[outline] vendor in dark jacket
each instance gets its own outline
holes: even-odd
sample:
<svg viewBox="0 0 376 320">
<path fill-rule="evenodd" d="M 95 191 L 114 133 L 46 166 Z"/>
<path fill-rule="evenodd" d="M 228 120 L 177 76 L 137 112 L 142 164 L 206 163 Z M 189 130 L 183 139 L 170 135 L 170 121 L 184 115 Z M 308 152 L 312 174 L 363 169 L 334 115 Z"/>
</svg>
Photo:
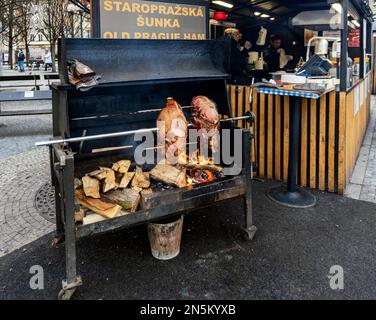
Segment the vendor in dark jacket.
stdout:
<svg viewBox="0 0 376 320">
<path fill-rule="evenodd" d="M 266 57 L 265 57 L 268 67 L 268 71 L 271 72 L 276 72 L 281 70 L 280 67 L 280 55 L 279 51 L 282 47 L 282 41 L 280 36 L 278 35 L 272 35 L 271 38 L 271 43 L 267 50 Z"/>
<path fill-rule="evenodd" d="M 231 48 L 230 65 L 231 83 L 241 85 L 249 85 L 250 82 L 249 77 L 246 76 L 246 72 L 248 63 L 248 53 L 252 46 L 249 41 L 245 41 L 243 46 L 241 44 L 241 40 L 242 36 L 237 29 L 231 34 Z"/>
</svg>

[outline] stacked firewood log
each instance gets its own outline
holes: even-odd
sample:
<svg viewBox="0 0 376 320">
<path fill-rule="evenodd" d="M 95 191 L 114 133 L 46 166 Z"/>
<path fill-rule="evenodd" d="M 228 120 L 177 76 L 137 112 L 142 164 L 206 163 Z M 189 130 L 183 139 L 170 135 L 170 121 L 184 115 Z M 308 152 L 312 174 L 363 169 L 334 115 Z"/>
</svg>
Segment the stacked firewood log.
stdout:
<svg viewBox="0 0 376 320">
<path fill-rule="evenodd" d="M 151 179 L 172 187 L 182 188 L 187 186 L 187 178 L 184 170 L 167 164 L 161 164 L 157 165 L 149 172 L 145 172 L 138 166 L 131 172 L 131 161 L 127 160 L 122 160 L 113 164 L 112 168 L 104 167 L 100 167 L 96 170 L 87 174 L 80 179 L 75 179 L 75 195 L 76 203 L 80 205 L 80 210 L 76 214 L 76 222 L 87 224 L 136 212 L 140 209 L 141 199 L 153 193 L 151 186 Z M 85 215 L 87 211 L 93 212 L 89 215 Z"/>
<path fill-rule="evenodd" d="M 104 218 L 112 218 L 126 214 L 132 213 L 137 211 L 140 203 L 141 197 L 153 192 L 150 186 L 150 174 L 145 172 L 138 166 L 132 173 L 130 170 L 131 164 L 131 160 L 122 160 L 113 164 L 112 168 L 100 167 L 96 170 L 87 174 L 75 183 L 75 197 L 78 204 L 85 209 L 88 209 L 96 214 L 87 217 L 83 217 L 82 210 L 76 214 L 77 221 L 85 223 L 86 221 L 94 222 L 95 219 L 100 220 Z"/>
</svg>

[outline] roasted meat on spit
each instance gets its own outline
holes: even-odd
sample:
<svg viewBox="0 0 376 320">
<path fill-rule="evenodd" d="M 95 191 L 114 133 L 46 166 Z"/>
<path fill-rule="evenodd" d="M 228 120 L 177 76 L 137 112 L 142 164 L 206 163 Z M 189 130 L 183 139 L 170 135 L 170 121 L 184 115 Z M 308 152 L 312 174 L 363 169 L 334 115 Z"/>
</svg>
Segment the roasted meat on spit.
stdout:
<svg viewBox="0 0 376 320">
<path fill-rule="evenodd" d="M 215 102 L 204 96 L 198 96 L 193 98 L 191 103 L 192 109 L 192 123 L 197 130 L 201 130 L 200 138 L 204 139 L 209 141 L 209 148 L 214 152 L 218 151 L 219 147 L 219 128 L 220 120 L 217 108 Z"/>
<path fill-rule="evenodd" d="M 157 119 L 158 137 L 158 150 L 164 157 L 167 163 L 176 164 L 178 161 L 179 154 L 185 153 L 186 151 L 187 136 L 188 130 L 188 123 L 180 105 L 172 98 L 168 98 L 166 105 L 161 111 Z"/>
</svg>

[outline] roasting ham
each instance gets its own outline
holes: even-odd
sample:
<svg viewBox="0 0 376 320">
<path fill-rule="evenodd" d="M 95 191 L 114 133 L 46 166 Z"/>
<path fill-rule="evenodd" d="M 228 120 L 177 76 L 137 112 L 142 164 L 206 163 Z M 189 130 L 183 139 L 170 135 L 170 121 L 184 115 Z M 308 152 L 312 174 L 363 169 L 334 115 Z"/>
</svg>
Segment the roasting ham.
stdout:
<svg viewBox="0 0 376 320">
<path fill-rule="evenodd" d="M 192 109 L 192 122 L 195 128 L 195 129 L 202 130 L 201 132 L 202 138 L 208 139 L 209 143 L 209 148 L 213 151 L 217 151 L 219 148 L 219 130 L 220 118 L 218 112 L 215 102 L 204 96 L 198 96 L 193 98 L 191 103 Z"/>
<path fill-rule="evenodd" d="M 167 163 L 174 164 L 178 163 L 178 157 L 180 153 L 184 153 L 186 150 L 186 143 L 188 127 L 188 123 L 180 105 L 172 98 L 168 98 L 166 105 L 161 111 L 157 119 L 158 137 L 158 143 L 159 151 L 164 157 Z"/>
</svg>

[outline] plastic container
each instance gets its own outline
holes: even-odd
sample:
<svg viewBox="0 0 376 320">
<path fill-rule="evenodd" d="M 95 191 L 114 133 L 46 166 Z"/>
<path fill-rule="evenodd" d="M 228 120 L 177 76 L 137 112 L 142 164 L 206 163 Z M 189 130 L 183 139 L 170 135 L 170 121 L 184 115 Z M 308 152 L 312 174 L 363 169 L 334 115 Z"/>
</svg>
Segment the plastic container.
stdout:
<svg viewBox="0 0 376 320">
<path fill-rule="evenodd" d="M 152 254 L 156 259 L 163 260 L 169 260 L 174 258 L 178 256 L 180 252 L 180 249 L 182 233 L 184 216 L 182 215 L 178 220 L 174 220 L 171 222 L 149 223 L 147 228 L 151 249 Z"/>
</svg>

